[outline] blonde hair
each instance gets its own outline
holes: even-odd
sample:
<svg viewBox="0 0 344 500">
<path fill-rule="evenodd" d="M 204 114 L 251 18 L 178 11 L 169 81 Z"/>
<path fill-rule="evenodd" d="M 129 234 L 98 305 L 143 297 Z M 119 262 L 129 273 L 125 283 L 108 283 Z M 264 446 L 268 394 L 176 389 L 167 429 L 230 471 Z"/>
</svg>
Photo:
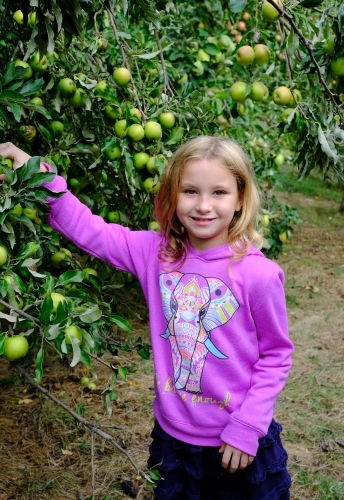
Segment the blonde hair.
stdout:
<svg viewBox="0 0 344 500">
<path fill-rule="evenodd" d="M 241 259 L 247 252 L 248 248 L 254 244 L 259 248 L 262 246 L 262 236 L 257 232 L 261 199 L 254 171 L 249 158 L 245 151 L 234 141 L 226 138 L 214 136 L 199 136 L 182 145 L 174 154 L 161 179 L 161 185 L 155 200 L 155 216 L 160 225 L 161 230 L 167 240 L 167 245 L 162 245 L 159 256 L 164 261 L 173 263 L 180 260 L 182 264 L 186 257 L 186 233 L 176 214 L 181 179 L 184 167 L 188 160 L 208 160 L 216 162 L 226 168 L 236 178 L 240 200 L 242 204 L 240 211 L 236 212 L 228 228 L 228 242 L 234 251 L 234 259 Z"/>
</svg>

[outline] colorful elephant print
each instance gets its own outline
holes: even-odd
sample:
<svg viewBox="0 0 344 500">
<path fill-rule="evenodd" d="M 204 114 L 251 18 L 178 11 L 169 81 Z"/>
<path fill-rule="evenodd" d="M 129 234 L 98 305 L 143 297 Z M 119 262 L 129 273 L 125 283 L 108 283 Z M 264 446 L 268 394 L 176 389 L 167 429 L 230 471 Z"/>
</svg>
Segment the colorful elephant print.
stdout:
<svg viewBox="0 0 344 500">
<path fill-rule="evenodd" d="M 227 356 L 219 351 L 211 340 L 210 331 L 224 324 L 233 316 L 239 305 L 233 294 L 226 284 L 217 278 L 206 278 L 197 274 L 185 274 L 178 272 L 160 274 L 160 287 L 164 314 L 167 321 L 167 330 L 162 336 L 170 341 L 174 374 L 175 389 L 184 390 L 193 393 L 201 393 L 201 379 L 206 357 L 209 351 L 218 358 L 226 360 Z"/>
</svg>

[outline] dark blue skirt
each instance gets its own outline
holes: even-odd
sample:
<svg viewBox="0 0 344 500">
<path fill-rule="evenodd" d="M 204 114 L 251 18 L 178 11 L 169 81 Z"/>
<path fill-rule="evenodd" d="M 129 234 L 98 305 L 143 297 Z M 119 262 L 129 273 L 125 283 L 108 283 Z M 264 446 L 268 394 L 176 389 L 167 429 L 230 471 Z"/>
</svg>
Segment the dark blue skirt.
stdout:
<svg viewBox="0 0 344 500">
<path fill-rule="evenodd" d="M 187 444 L 172 437 L 163 430 L 157 421 L 151 435 L 153 439 L 149 449 L 148 467 L 159 470 L 162 480 L 158 481 L 156 488 L 154 488 L 155 498 L 159 500 L 289 500 L 289 489 L 291 485 L 291 478 L 286 468 L 287 454 L 281 443 L 280 434 L 282 426 L 273 420 L 268 430 L 268 434 L 259 440 L 259 448 L 252 464 L 241 470 L 231 473 L 227 470 L 222 468 L 222 454 L 218 453 L 219 447 L 206 447 Z"/>
</svg>

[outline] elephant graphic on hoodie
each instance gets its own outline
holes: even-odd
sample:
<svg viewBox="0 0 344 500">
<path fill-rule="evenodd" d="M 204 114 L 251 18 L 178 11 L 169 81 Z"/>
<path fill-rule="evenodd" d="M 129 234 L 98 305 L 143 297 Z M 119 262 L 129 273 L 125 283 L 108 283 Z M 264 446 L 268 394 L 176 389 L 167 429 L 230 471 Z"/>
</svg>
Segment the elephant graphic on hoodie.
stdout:
<svg viewBox="0 0 344 500">
<path fill-rule="evenodd" d="M 164 314 L 167 321 L 167 329 L 161 336 L 169 340 L 171 348 L 175 387 L 178 389 L 193 393 L 201 393 L 201 379 L 208 352 L 221 359 L 227 359 L 226 355 L 218 350 L 211 339 L 211 331 L 229 321 L 239 307 L 237 300 L 226 284 L 217 278 L 207 278 L 197 274 L 173 272 L 161 274 L 159 280 Z"/>
</svg>

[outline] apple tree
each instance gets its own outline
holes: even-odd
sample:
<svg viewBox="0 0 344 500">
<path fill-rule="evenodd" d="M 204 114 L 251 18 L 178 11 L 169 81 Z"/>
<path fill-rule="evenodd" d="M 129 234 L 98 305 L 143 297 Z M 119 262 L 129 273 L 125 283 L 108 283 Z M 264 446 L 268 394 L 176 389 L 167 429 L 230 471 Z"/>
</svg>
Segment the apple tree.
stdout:
<svg viewBox="0 0 344 500">
<path fill-rule="evenodd" d="M 141 338 L 132 340 L 130 322 L 118 312 L 120 297 L 130 293 L 138 285 L 133 278 L 86 255 L 46 224 L 48 190 L 42 185 L 55 174 L 38 172 L 40 161 L 45 160 L 66 179 L 70 190 L 95 213 L 112 223 L 120 223 L 135 229 L 158 230 L 153 211 L 154 195 L 159 188 L 159 179 L 167 163 L 180 143 L 201 134 L 218 134 L 235 139 L 246 148 L 252 160 L 265 200 L 262 218 L 265 253 L 274 258 L 289 240 L 298 217 L 293 207 L 278 204 L 272 193 L 277 170 L 283 167 L 287 150 L 302 177 L 317 168 L 327 177 L 337 181 L 343 178 L 344 133 L 342 108 L 344 65 L 344 10 L 339 1 L 325 5 L 317 0 L 303 0 L 297 3 L 268 0 L 261 2 L 240 0 L 205 2 L 103 1 L 31 0 L 27 2 L 0 2 L 0 142 L 13 142 L 32 156 L 26 166 L 14 172 L 10 159 L 2 159 L 0 167 L 6 178 L 1 187 L 0 212 L 0 288 L 1 320 L 0 353 L 10 361 L 23 358 L 36 360 L 36 380 L 41 381 L 44 353 L 48 345 L 62 358 L 67 357 L 73 367 L 82 362 L 89 367 L 106 352 L 135 349 L 144 358 L 149 357 L 149 346 Z M 118 375 L 126 379 L 128 368 L 113 364 L 108 386 L 104 390 L 105 405 L 111 413 L 111 401 L 116 398 L 115 386 Z"/>
</svg>

